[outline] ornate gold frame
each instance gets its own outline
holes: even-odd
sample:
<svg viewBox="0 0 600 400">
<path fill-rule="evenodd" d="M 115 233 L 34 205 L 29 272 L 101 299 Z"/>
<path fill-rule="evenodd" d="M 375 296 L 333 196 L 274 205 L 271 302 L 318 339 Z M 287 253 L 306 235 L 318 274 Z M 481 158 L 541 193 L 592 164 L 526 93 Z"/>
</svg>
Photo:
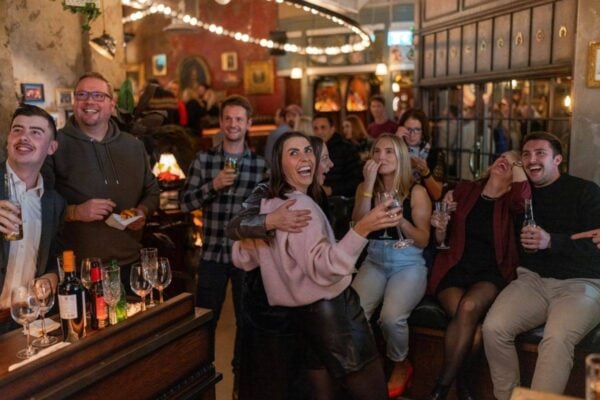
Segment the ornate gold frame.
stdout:
<svg viewBox="0 0 600 400">
<path fill-rule="evenodd" d="M 600 87 L 600 42 L 596 41 L 589 42 L 588 54 L 587 79 L 587 87 Z"/>
</svg>

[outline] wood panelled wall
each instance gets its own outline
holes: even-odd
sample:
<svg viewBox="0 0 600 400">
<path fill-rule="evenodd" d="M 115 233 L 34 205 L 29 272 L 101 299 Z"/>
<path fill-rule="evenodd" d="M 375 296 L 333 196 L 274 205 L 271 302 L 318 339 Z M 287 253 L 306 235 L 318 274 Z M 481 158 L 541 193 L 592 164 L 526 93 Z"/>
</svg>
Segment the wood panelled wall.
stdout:
<svg viewBox="0 0 600 400">
<path fill-rule="evenodd" d="M 427 86 L 465 82 L 472 82 L 505 78 L 544 76 L 571 73 L 576 30 L 576 0 L 541 1 L 477 0 L 424 0 L 418 2 L 417 45 L 419 52 L 418 78 L 419 86 Z"/>
</svg>

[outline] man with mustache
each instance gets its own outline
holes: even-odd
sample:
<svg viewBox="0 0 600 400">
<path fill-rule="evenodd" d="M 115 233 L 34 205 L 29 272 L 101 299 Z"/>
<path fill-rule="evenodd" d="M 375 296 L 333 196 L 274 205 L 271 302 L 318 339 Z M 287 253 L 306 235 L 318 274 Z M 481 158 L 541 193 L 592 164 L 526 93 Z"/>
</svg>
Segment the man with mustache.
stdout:
<svg viewBox="0 0 600 400">
<path fill-rule="evenodd" d="M 536 225 L 522 227 L 520 238 L 522 249 L 521 266 L 517 268 L 517 279 L 513 281 L 500 293 L 488 313 L 483 325 L 484 344 L 494 386 L 494 396 L 500 400 L 509 400 L 513 388 L 519 385 L 519 364 L 513 341 L 518 334 L 545 324 L 543 337 L 538 347 L 538 357 L 531 385 L 532 389 L 561 394 L 565 389 L 573 363 L 574 348 L 587 333 L 600 323 L 600 254 L 592 240 L 571 240 L 572 233 L 589 230 L 600 225 L 600 189 L 595 183 L 566 174 L 561 174 L 559 168 L 563 158 L 561 144 L 557 136 L 544 132 L 532 132 L 524 138 L 522 150 L 522 165 L 532 185 L 533 212 Z"/>
<path fill-rule="evenodd" d="M 203 242 L 202 260 L 199 267 L 196 300 L 197 306 L 213 310 L 212 330 L 213 336 L 225 300 L 227 283 L 231 280 L 237 330 L 233 364 L 237 376 L 240 333 L 242 326 L 242 307 L 241 298 L 245 272 L 233 266 L 231 259 L 232 240 L 226 237 L 225 230 L 230 219 L 242 211 L 242 204 L 256 186 L 263 180 L 266 172 L 266 163 L 263 158 L 250 151 L 246 143 L 246 137 L 252 124 L 252 107 L 245 97 L 233 95 L 223 101 L 220 107 L 220 127 L 223 134 L 223 142 L 209 150 L 200 152 L 190 167 L 187 180 L 183 189 L 180 203 L 182 211 L 202 210 L 203 230 L 202 238 Z M 226 158 L 237 160 L 235 169 L 225 163 Z M 234 379 L 234 391 L 236 390 L 237 377 Z"/>
<path fill-rule="evenodd" d="M 65 205 L 64 199 L 55 191 L 50 189 L 40 174 L 40 170 L 45 159 L 56 151 L 58 144 L 55 139 L 56 127 L 53 118 L 41 108 L 30 105 L 21 105 L 12 116 L 11 127 L 7 137 L 7 161 L 0 164 L 0 228 L 2 244 L 0 248 L 0 334 L 16 327 L 10 316 L 11 289 L 21 285 L 27 285 L 32 278 L 42 276 L 49 279 L 56 288 L 57 276 L 51 269 L 56 269 L 54 261 L 57 250 L 54 241 L 61 223 Z M 6 240 L 4 235 L 19 229 L 22 224 L 23 237 L 19 240 Z M 10 188 L 21 206 L 20 210 L 6 198 Z"/>
<path fill-rule="evenodd" d="M 89 72 L 79 78 L 74 91 L 73 115 L 58 133 L 59 150 L 45 161 L 44 178 L 55 183 L 56 189 L 68 202 L 65 218 L 65 223 L 61 233 L 61 245 L 74 251 L 78 259 L 86 257 L 100 257 L 105 264 L 115 259 L 121 268 L 121 279 L 129 289 L 129 266 L 138 260 L 143 228 L 147 218 L 158 207 L 159 189 L 155 178 L 151 171 L 145 148 L 142 142 L 128 133 L 122 131 L 111 118 L 115 105 L 112 85 L 98 72 Z M 108 226 L 104 220 L 112 214 L 130 209 L 140 218 L 121 230 Z"/>
</svg>

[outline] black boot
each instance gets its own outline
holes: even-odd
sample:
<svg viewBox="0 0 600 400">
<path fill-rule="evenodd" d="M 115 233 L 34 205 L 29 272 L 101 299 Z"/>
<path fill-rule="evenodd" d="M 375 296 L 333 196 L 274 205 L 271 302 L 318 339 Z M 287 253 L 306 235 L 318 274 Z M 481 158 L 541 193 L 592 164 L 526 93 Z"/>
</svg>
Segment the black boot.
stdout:
<svg viewBox="0 0 600 400">
<path fill-rule="evenodd" d="M 457 396 L 458 400 L 476 400 L 471 391 L 469 384 L 468 384 L 466 379 L 462 378 L 459 376 L 456 381 L 456 388 Z"/>
<path fill-rule="evenodd" d="M 444 385 L 440 383 L 436 383 L 435 387 L 431 393 L 428 398 L 428 400 L 445 400 L 449 391 L 450 387 L 449 385 Z"/>
</svg>

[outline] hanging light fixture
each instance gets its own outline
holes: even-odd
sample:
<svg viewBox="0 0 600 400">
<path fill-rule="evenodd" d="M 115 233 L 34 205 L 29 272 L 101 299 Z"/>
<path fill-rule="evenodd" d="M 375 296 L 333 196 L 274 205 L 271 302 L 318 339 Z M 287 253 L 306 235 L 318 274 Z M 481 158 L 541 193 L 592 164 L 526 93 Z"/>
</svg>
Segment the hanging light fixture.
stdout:
<svg viewBox="0 0 600 400">
<path fill-rule="evenodd" d="M 116 53 L 116 40 L 106 32 L 105 17 L 105 10 L 102 3 L 103 34 L 102 35 L 92 39 L 89 42 L 90 46 L 95 50 L 101 55 L 113 61 Z"/>
<path fill-rule="evenodd" d="M 302 68 L 298 67 L 295 67 L 291 69 L 290 74 L 290 78 L 293 79 L 302 79 L 303 75 L 303 73 Z"/>
<path fill-rule="evenodd" d="M 150 15 L 161 14 L 171 18 L 176 18 L 189 25 L 200 28 L 220 36 L 227 36 L 239 41 L 253 44 L 270 49 L 279 49 L 291 53 L 314 55 L 331 55 L 346 54 L 354 52 L 362 52 L 372 44 L 371 33 L 354 20 L 322 6 L 302 0 L 265 0 L 274 1 L 278 4 L 287 4 L 308 13 L 330 21 L 334 24 L 339 25 L 358 37 L 360 41 L 352 44 L 334 45 L 321 47 L 312 45 L 308 46 L 302 46 L 287 42 L 279 43 L 271 39 L 254 37 L 247 33 L 227 29 L 208 20 L 204 21 L 195 16 L 181 13 L 160 1 L 147 0 L 147 8 L 132 13 L 122 18 L 122 23 L 125 24 L 140 20 Z"/>
<path fill-rule="evenodd" d="M 388 74 L 388 68 L 386 64 L 384 63 L 379 63 L 376 65 L 375 74 L 375 75 L 380 76 L 384 76 Z"/>
</svg>

